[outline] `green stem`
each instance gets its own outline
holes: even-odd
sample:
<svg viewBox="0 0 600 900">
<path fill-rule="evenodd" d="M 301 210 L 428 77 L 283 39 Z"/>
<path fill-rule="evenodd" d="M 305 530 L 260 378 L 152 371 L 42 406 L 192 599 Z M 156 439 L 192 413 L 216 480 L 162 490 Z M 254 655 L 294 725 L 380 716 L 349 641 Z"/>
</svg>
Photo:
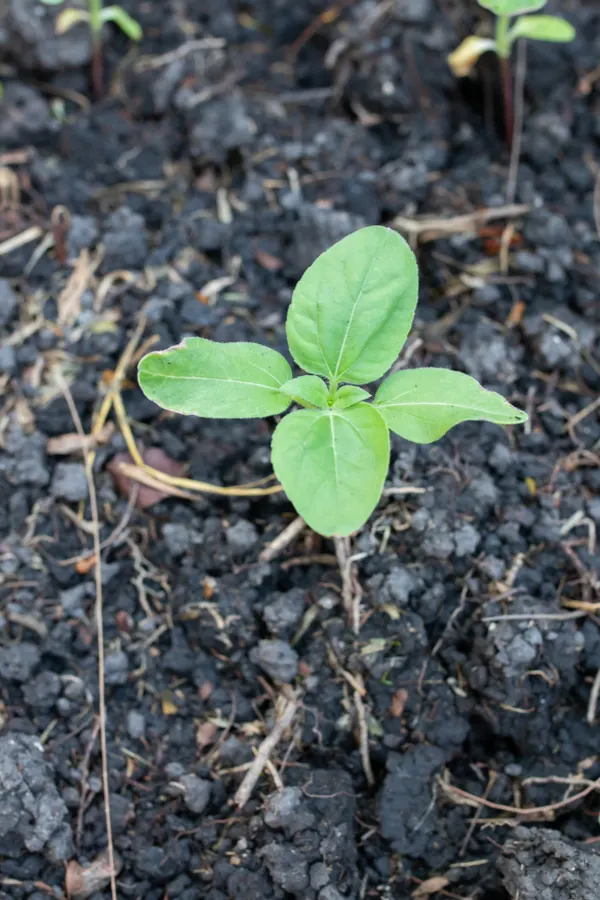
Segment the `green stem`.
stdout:
<svg viewBox="0 0 600 900">
<path fill-rule="evenodd" d="M 510 43 L 509 33 L 510 17 L 505 15 L 499 15 L 496 20 L 496 28 L 495 39 L 497 48 L 497 52 L 500 57 L 507 59 L 510 55 Z"/>
<path fill-rule="evenodd" d="M 99 100 L 103 92 L 103 74 L 102 29 L 102 0 L 88 0 L 89 19 L 89 23 L 92 45 L 91 71 L 92 91 L 94 98 Z"/>
<path fill-rule="evenodd" d="M 337 387 L 337 382 L 333 381 L 331 381 L 329 385 L 329 397 L 330 405 L 332 405 L 336 393 Z"/>
</svg>

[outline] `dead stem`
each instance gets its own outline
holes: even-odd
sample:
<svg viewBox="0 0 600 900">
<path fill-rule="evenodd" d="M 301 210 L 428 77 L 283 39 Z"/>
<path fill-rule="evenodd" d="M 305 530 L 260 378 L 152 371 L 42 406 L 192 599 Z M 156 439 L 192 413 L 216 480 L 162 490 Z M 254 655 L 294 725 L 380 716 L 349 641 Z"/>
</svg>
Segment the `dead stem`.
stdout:
<svg viewBox="0 0 600 900">
<path fill-rule="evenodd" d="M 89 492 L 91 514 L 94 525 L 93 546 L 96 563 L 94 567 L 94 573 L 96 597 L 95 611 L 97 634 L 98 662 L 99 718 L 101 753 L 102 777 L 108 857 L 110 876 L 111 896 L 112 900 L 117 900 L 115 862 L 110 809 L 110 792 L 108 776 L 104 664 L 103 600 L 98 506 L 93 473 L 93 453 L 88 450 L 84 439 L 82 449 Z M 61 387 L 75 426 L 83 441 L 85 433 L 68 385 L 63 380 Z"/>
<path fill-rule="evenodd" d="M 256 752 L 256 756 L 243 780 L 235 794 L 233 802 L 239 810 L 245 806 L 262 772 L 285 731 L 292 723 L 300 703 L 299 699 L 295 697 L 284 698 L 285 704 L 270 733 L 262 742 Z"/>
</svg>

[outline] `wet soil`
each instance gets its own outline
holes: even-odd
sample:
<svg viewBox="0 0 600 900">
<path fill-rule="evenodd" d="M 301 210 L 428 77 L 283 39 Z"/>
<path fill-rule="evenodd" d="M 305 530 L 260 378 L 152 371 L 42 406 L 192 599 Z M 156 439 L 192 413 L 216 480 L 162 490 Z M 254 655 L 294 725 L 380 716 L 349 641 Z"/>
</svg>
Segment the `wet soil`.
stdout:
<svg viewBox="0 0 600 900">
<path fill-rule="evenodd" d="M 104 98 L 91 104 L 86 31 L 54 38 L 55 7 L 8 0 L 0 7 L 3 97 L 0 103 L 0 385 L 0 892 L 9 898 L 109 897 L 98 721 L 98 659 L 89 490 L 64 383 L 87 434 L 133 331 L 146 318 L 141 340 L 163 348 L 192 333 L 218 340 L 256 340 L 285 352 L 284 318 L 296 278 L 321 250 L 362 224 L 392 223 L 413 241 L 422 273 L 416 324 L 398 365 L 444 365 L 468 372 L 531 413 L 526 429 L 464 424 L 433 446 L 416 447 L 394 438 L 386 496 L 351 546 L 361 600 L 359 634 L 349 626 L 334 545 L 304 530 L 269 562 L 260 553 L 295 517 L 283 494 L 258 498 L 143 496 L 116 482 L 111 460 L 126 447 L 119 428 L 108 425 L 94 464 L 101 537 L 109 792 L 119 897 L 170 900 L 351 900 L 424 895 L 503 900 L 534 896 L 530 876 L 544 884 L 544 898 L 565 898 L 557 873 L 567 867 L 572 900 L 589 899 L 598 865 L 599 712 L 592 688 L 600 667 L 597 527 L 600 522 L 599 246 L 593 199 L 600 139 L 600 82 L 585 79 L 600 60 L 600 12 L 594 3 L 561 3 L 579 35 L 571 46 L 528 46 L 522 153 L 512 217 L 504 212 L 508 163 L 493 59 L 467 82 L 454 82 L 444 57 L 473 28 L 489 27 L 487 14 L 451 0 L 337 3 L 328 9 L 310 0 L 124 2 L 145 28 L 139 48 L 114 31 L 106 36 Z M 121 393 L 136 441 L 164 465 L 211 484 L 230 486 L 267 477 L 273 421 L 217 422 L 166 415 L 142 396 L 130 367 Z M 232 802 L 257 749 L 292 702 L 293 714 L 243 809 Z M 447 223 L 423 226 L 427 214 Z"/>
</svg>

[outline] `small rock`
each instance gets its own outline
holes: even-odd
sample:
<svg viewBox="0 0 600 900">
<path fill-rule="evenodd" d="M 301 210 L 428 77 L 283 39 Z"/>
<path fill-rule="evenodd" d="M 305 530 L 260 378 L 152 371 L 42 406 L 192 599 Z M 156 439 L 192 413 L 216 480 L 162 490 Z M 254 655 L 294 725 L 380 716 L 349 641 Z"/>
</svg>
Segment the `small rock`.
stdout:
<svg viewBox="0 0 600 900">
<path fill-rule="evenodd" d="M 308 863 L 307 858 L 294 848 L 289 846 L 275 843 L 269 843 L 260 852 L 269 870 L 272 880 L 285 892 L 302 896 L 309 886 L 308 869 Z"/>
<path fill-rule="evenodd" d="M 115 651 L 106 655 L 105 662 L 105 681 L 107 685 L 123 685 L 127 683 L 128 679 L 129 663 L 127 655 L 124 651 Z"/>
<path fill-rule="evenodd" d="M 56 467 L 53 474 L 50 490 L 53 496 L 72 502 L 76 502 L 87 499 L 89 490 L 85 467 L 82 463 L 59 463 Z"/>
<path fill-rule="evenodd" d="M 46 711 L 50 710 L 56 701 L 60 694 L 62 685 L 58 675 L 51 671 L 46 671 L 41 673 L 32 680 L 25 683 L 23 689 L 23 694 L 26 701 L 32 708 Z"/>
<path fill-rule="evenodd" d="M 454 533 L 455 551 L 456 556 L 463 557 L 474 553 L 481 539 L 479 532 L 471 525 L 467 523 L 462 526 Z"/>
<path fill-rule="evenodd" d="M 224 162 L 228 151 L 236 149 L 248 144 L 256 132 L 256 124 L 249 116 L 244 96 L 237 90 L 193 109 L 196 120 L 189 135 L 190 154 L 194 156 Z M 186 103 L 181 90 L 177 95 L 180 102 Z"/>
<path fill-rule="evenodd" d="M 313 890 L 319 890 L 327 885 L 330 879 L 328 868 L 323 862 L 315 862 L 310 868 L 309 876 L 310 886 Z"/>
<path fill-rule="evenodd" d="M 15 372 L 17 365 L 17 361 L 15 352 L 12 346 L 7 345 L 0 347 L 0 373 L 5 374 L 12 374 Z"/>
<path fill-rule="evenodd" d="M 76 259 L 79 255 L 82 249 L 87 249 L 92 247 L 97 241 L 99 234 L 99 230 L 96 220 L 90 216 L 72 215 L 71 220 L 71 224 L 67 240 L 67 250 L 69 259 Z"/>
<path fill-rule="evenodd" d="M 271 640 L 262 640 L 250 653 L 250 658 L 252 662 L 260 667 L 272 678 L 286 683 L 291 681 L 296 677 L 298 669 L 298 654 L 289 644 L 282 640 L 275 639 Z"/>
<path fill-rule="evenodd" d="M 179 777 L 178 782 L 184 787 L 184 800 L 187 807 L 192 813 L 201 814 L 205 810 L 210 801 L 212 786 L 210 781 L 200 778 L 194 774 L 187 774 Z"/>
<path fill-rule="evenodd" d="M 6 326 L 16 313 L 18 304 L 17 298 L 8 280 L 2 278 L 0 281 L 0 327 Z"/>
<path fill-rule="evenodd" d="M 191 547 L 191 536 L 189 528 L 185 525 L 181 523 L 168 523 L 163 526 L 162 532 L 165 543 L 170 554 L 175 558 L 182 556 Z"/>
<path fill-rule="evenodd" d="M 385 581 L 384 587 L 391 600 L 397 603 L 401 606 L 407 606 L 411 595 L 417 587 L 419 580 L 415 574 L 408 569 L 401 566 L 394 566 Z"/>
<path fill-rule="evenodd" d="M 22 683 L 29 681 L 33 671 L 39 662 L 40 654 L 37 645 L 24 641 L 22 643 L 0 648 L 0 678 Z"/>
<path fill-rule="evenodd" d="M 250 522 L 241 518 L 240 520 L 228 529 L 225 534 L 227 543 L 231 552 L 234 557 L 243 555 L 253 548 L 257 543 L 259 539 L 259 535 L 254 525 Z"/>
<path fill-rule="evenodd" d="M 306 591 L 297 588 L 279 595 L 276 600 L 266 605 L 263 611 L 263 618 L 269 630 L 272 634 L 283 638 L 290 639 L 296 631 L 302 619 L 305 606 Z"/>
<path fill-rule="evenodd" d="M 146 724 L 145 716 L 137 710 L 130 710 L 127 715 L 126 724 L 127 731 L 132 739 L 137 740 L 141 739 L 145 736 Z"/>
</svg>

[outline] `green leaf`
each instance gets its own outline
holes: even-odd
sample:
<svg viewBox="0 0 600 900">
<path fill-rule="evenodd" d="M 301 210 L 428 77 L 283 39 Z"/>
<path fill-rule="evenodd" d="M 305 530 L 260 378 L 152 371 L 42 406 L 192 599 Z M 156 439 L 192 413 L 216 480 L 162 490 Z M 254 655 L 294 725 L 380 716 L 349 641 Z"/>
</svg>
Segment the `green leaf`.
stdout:
<svg viewBox="0 0 600 900">
<path fill-rule="evenodd" d="M 290 397 L 280 391 L 281 386 L 290 380 L 292 373 L 289 364 L 276 350 L 253 343 L 217 343 L 198 337 L 193 337 L 168 350 L 150 353 L 141 360 L 138 369 L 139 384 L 145 395 L 162 407 L 181 414 L 217 418 L 244 418 L 263 417 L 281 413 L 290 405 Z"/>
<path fill-rule="evenodd" d="M 101 9 L 100 17 L 102 22 L 112 22 L 118 26 L 125 34 L 130 39 L 134 41 L 140 41 L 143 35 L 141 25 L 119 6 L 108 6 Z"/>
<path fill-rule="evenodd" d="M 345 385 L 337 390 L 335 395 L 333 404 L 334 408 L 343 409 L 353 406 L 362 401 L 369 399 L 371 396 L 368 391 L 360 387 L 352 385 Z"/>
<path fill-rule="evenodd" d="M 292 355 L 299 366 L 310 373 L 324 376 L 334 382 L 367 383 L 383 375 L 397 357 L 406 339 L 412 323 L 418 293 L 418 272 L 414 255 L 402 237 L 392 230 L 379 226 L 372 226 L 360 230 L 343 239 L 319 256 L 303 275 L 296 287 L 287 317 L 287 336 Z"/>
<path fill-rule="evenodd" d="M 509 33 L 509 39 L 526 38 L 543 41 L 565 43 L 572 41 L 576 35 L 575 28 L 567 21 L 558 17 L 546 15 L 539 15 L 535 16 L 525 16 L 519 19 Z"/>
<path fill-rule="evenodd" d="M 41 0 L 41 2 L 45 5 L 53 6 L 54 5 L 59 5 L 64 1 L 62 0 Z"/>
<path fill-rule="evenodd" d="M 518 15 L 524 13 L 537 11 L 546 5 L 547 0 L 477 0 L 480 6 L 491 11 L 497 15 L 510 16 Z"/>
<path fill-rule="evenodd" d="M 329 395 L 327 387 L 325 383 L 321 378 L 311 375 L 305 375 L 294 378 L 282 385 L 280 390 L 291 397 L 302 405 L 307 405 L 319 408 L 328 408 Z"/>
<path fill-rule="evenodd" d="M 483 389 L 475 379 L 463 373 L 437 368 L 422 368 L 397 372 L 384 381 L 376 394 L 375 403 L 391 430 L 408 440 L 418 443 L 430 443 L 441 437 L 452 427 L 462 422 L 483 420 L 505 425 L 523 423 L 528 419 L 527 414 L 515 408 L 501 394 Z"/>
<path fill-rule="evenodd" d="M 362 403 L 348 409 L 304 410 L 293 412 L 281 420 L 274 433 L 272 444 L 272 463 L 276 474 L 293 505 L 313 530 L 326 536 L 350 534 L 362 526 L 379 501 L 389 464 L 389 433 L 383 418 L 372 406 Z"/>
</svg>

